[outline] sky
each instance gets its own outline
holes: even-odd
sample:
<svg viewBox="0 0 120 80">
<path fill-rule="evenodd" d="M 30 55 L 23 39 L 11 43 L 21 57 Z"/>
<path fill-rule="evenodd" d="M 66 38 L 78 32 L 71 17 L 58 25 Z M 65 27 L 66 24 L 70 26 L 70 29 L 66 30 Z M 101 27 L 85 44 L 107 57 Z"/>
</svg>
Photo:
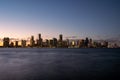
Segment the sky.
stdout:
<svg viewBox="0 0 120 80">
<path fill-rule="evenodd" d="M 0 38 L 7 37 L 14 38 L 25 39 L 33 35 L 36 37 L 37 37 L 38 33 L 41 33 L 42 37 L 45 39 L 53 38 L 54 37 L 58 38 L 59 34 L 63 34 L 65 40 L 66 37 L 76 36 L 76 38 L 82 38 L 89 37 L 95 39 L 105 39 L 109 38 L 120 37 L 120 0 L 0 0 Z"/>
</svg>

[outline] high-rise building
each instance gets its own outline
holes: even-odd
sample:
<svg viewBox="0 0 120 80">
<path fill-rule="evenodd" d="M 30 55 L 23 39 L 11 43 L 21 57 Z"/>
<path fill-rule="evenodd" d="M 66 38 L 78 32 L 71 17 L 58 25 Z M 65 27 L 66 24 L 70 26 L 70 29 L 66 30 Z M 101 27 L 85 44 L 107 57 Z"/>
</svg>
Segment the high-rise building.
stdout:
<svg viewBox="0 0 120 80">
<path fill-rule="evenodd" d="M 15 41 L 15 46 L 17 49 L 18 45 L 18 41 Z"/>
<path fill-rule="evenodd" d="M 46 47 L 49 47 L 49 41 L 50 40 L 46 39 Z"/>
<path fill-rule="evenodd" d="M 55 38 L 53 38 L 53 47 L 57 47 L 57 39 Z"/>
<path fill-rule="evenodd" d="M 49 47 L 52 48 L 53 46 L 53 40 L 51 38 L 49 41 Z"/>
<path fill-rule="evenodd" d="M 85 45 L 85 49 L 86 48 L 88 47 L 89 39 L 86 37 L 84 45 Z"/>
<path fill-rule="evenodd" d="M 69 39 L 66 40 L 67 44 L 67 48 L 69 45 Z"/>
<path fill-rule="evenodd" d="M 37 45 L 38 47 L 42 47 L 42 41 L 41 34 L 38 34 Z"/>
<path fill-rule="evenodd" d="M 41 34 L 38 34 L 39 38 L 40 41 L 41 38 Z"/>
<path fill-rule="evenodd" d="M 84 48 L 84 45 L 85 41 L 86 40 L 82 39 L 80 40 L 79 41 L 79 48 Z"/>
<path fill-rule="evenodd" d="M 61 33 L 59 36 L 58 47 L 63 47 L 63 35 Z"/>
<path fill-rule="evenodd" d="M 21 47 L 26 47 L 26 40 L 22 40 L 21 43 Z"/>
<path fill-rule="evenodd" d="M 34 47 L 35 43 L 34 38 L 34 36 L 31 36 L 30 42 L 30 46 L 33 47 Z"/>
<path fill-rule="evenodd" d="M 73 44 L 71 44 L 74 48 L 75 44 L 75 41 L 73 39 L 71 43 Z"/>
<path fill-rule="evenodd" d="M 63 41 L 63 35 L 61 33 L 59 36 L 59 41 Z"/>
<path fill-rule="evenodd" d="M 93 48 L 93 43 L 92 39 L 89 39 L 88 47 L 91 48 Z"/>
<path fill-rule="evenodd" d="M 6 36 L 3 40 L 3 47 L 9 47 L 9 43 L 10 39 L 7 37 Z"/>
<path fill-rule="evenodd" d="M 65 39 L 65 41 L 63 41 L 63 43 L 62 47 L 64 48 L 68 48 L 68 43 Z"/>
</svg>

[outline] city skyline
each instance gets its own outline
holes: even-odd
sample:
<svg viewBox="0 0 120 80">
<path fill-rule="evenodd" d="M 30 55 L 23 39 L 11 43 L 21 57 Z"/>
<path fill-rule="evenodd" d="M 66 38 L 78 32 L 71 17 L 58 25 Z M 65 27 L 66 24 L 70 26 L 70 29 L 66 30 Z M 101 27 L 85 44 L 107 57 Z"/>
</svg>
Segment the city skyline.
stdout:
<svg viewBox="0 0 120 80">
<path fill-rule="evenodd" d="M 120 44 L 114 41 L 110 42 L 112 41 L 106 40 L 97 40 L 99 41 L 94 40 L 91 38 L 86 37 L 85 39 L 77 39 L 73 38 L 76 36 L 66 38 L 66 39 L 63 38 L 63 34 L 59 34 L 58 38 L 54 37 L 50 39 L 48 39 L 48 38 L 44 40 L 42 37 L 41 33 L 40 32 L 37 36 L 36 40 L 35 38 L 32 34 L 31 37 L 28 39 L 20 39 L 22 40 L 18 39 L 12 39 L 8 37 L 4 37 L 0 42 L 0 47 L 3 48 L 22 48 L 20 47 L 25 48 L 30 48 L 28 47 L 34 48 L 32 47 L 41 48 L 119 48 L 120 46 Z"/>
<path fill-rule="evenodd" d="M 100 39 L 115 39 L 120 40 L 120 31 L 119 33 L 120 27 L 120 1 L 118 0 L 16 0 L 0 0 L 0 13 L 1 11 L 0 18 L 0 38 L 3 39 L 4 37 L 17 38 L 22 39 L 26 39 L 30 37 L 32 33 L 36 38 L 37 33 L 41 33 L 43 38 L 44 39 L 48 38 L 49 39 L 54 37 L 58 37 L 59 34 L 64 34 L 64 38 L 74 36 L 76 36 L 76 38 L 81 39 L 87 37 L 91 37 L 91 38 L 99 40 Z"/>
</svg>

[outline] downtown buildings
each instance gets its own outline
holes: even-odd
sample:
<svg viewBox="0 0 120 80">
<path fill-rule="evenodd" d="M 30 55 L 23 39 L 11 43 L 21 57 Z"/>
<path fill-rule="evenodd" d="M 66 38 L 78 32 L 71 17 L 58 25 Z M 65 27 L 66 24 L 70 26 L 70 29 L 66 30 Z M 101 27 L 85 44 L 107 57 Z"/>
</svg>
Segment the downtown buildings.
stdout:
<svg viewBox="0 0 120 80">
<path fill-rule="evenodd" d="M 120 47 L 116 44 L 111 45 L 111 43 L 110 45 L 107 41 L 103 41 L 97 42 L 99 41 L 93 41 L 90 37 L 90 39 L 86 37 L 85 39 L 65 39 L 64 41 L 63 36 L 64 35 L 60 34 L 58 40 L 57 38 L 47 39 L 43 41 L 42 36 L 41 38 L 41 34 L 38 34 L 38 36 L 36 40 L 35 39 L 33 35 L 31 36 L 29 41 L 28 40 L 24 40 L 18 41 L 17 40 L 13 42 L 11 41 L 9 37 L 5 37 L 3 40 L 3 46 L 1 47 L 10 47 L 14 48 L 12 47 L 16 48 L 20 47 L 25 48 L 29 47 L 34 48 L 32 47 L 43 48 L 117 48 Z M 27 42 L 29 42 L 29 43 L 28 45 Z M 20 42 L 21 44 L 18 43 Z"/>
</svg>

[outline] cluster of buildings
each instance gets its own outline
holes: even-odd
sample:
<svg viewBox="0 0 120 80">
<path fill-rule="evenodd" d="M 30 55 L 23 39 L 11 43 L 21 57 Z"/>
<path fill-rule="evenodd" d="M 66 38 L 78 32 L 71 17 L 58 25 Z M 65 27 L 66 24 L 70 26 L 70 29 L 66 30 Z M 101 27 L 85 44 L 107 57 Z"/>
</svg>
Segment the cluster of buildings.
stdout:
<svg viewBox="0 0 120 80">
<path fill-rule="evenodd" d="M 27 40 L 21 40 L 21 45 L 17 44 L 19 43 L 19 41 L 11 42 L 9 38 L 10 37 L 5 37 L 3 40 L 3 46 L 1 47 L 14 47 L 16 48 L 21 47 L 25 48 L 26 47 L 31 47 L 46 48 L 118 48 L 117 44 L 112 45 L 112 46 L 106 41 L 99 42 L 95 41 L 91 40 L 93 39 L 88 39 L 86 36 L 86 39 L 75 40 L 69 39 L 63 40 L 63 35 L 61 34 L 59 35 L 59 39 L 55 38 L 51 39 L 46 39 L 44 42 L 41 36 L 41 34 L 38 34 L 38 39 L 35 40 L 33 35 L 32 37 L 31 35 L 30 41 L 29 39 L 29 44 L 27 44 Z"/>
</svg>

